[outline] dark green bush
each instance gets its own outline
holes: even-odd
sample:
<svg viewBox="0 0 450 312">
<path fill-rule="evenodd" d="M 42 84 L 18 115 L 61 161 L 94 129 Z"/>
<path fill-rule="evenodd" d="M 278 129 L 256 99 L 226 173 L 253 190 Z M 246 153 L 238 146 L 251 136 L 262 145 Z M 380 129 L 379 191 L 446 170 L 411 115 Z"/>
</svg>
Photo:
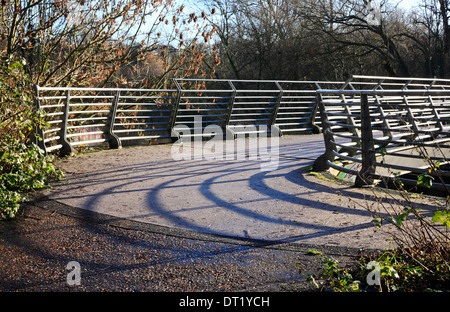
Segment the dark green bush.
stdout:
<svg viewBox="0 0 450 312">
<path fill-rule="evenodd" d="M 34 106 L 32 86 L 23 69 L 22 63 L 8 59 L 0 59 L 0 66 L 0 220 L 14 217 L 18 210 L 20 202 L 24 200 L 24 193 L 47 186 L 48 178 L 60 178 L 61 174 L 53 165 L 50 158 L 45 156 L 43 152 L 32 140 L 34 128 L 42 125 L 42 121 L 39 117 Z"/>
</svg>

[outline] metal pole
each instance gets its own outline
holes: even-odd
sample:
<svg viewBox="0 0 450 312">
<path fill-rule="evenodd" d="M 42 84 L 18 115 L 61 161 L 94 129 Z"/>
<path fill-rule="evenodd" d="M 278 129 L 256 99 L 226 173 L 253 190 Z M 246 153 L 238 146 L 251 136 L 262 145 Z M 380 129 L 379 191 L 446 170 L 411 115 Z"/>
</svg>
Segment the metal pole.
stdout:
<svg viewBox="0 0 450 312">
<path fill-rule="evenodd" d="M 319 100 L 319 96 L 316 96 L 316 100 L 314 104 L 313 102 L 313 108 L 311 114 L 310 121 L 310 125 L 313 130 L 311 131 L 315 134 L 317 134 L 321 133 L 322 130 L 320 126 L 316 124 L 317 113 L 319 109 L 319 105 L 318 100 Z M 317 90 L 321 89 L 320 84 L 317 82 L 315 82 L 316 90 Z"/>
<path fill-rule="evenodd" d="M 44 141 L 44 133 L 42 128 L 41 119 L 42 118 L 39 97 L 39 86 L 35 85 L 32 87 L 34 88 L 35 104 L 37 118 L 37 123 L 35 126 L 35 130 L 33 134 L 32 135 L 32 140 L 39 148 L 43 150 L 45 155 L 47 155 L 47 152 L 46 147 Z"/>
<path fill-rule="evenodd" d="M 321 118 L 323 134 L 325 145 L 325 153 L 316 159 L 313 165 L 313 170 L 318 172 L 327 170 L 331 167 L 328 162 L 334 161 L 335 157 L 334 152 L 338 151 L 334 142 L 334 137 L 332 133 L 325 107 L 323 101 L 322 95 L 319 91 L 316 94 L 316 99 L 319 109 Z"/>
<path fill-rule="evenodd" d="M 70 106 L 69 108 L 70 100 L 70 92 L 68 89 L 66 92 L 66 100 L 64 105 L 63 118 L 60 132 L 59 133 L 59 137 L 60 135 L 59 144 L 63 145 L 62 146 L 60 150 L 60 155 L 63 156 L 70 156 L 74 154 L 74 150 L 73 148 L 67 139 L 67 127 L 69 114 Z"/>
<path fill-rule="evenodd" d="M 360 187 L 369 186 L 373 185 L 373 178 L 372 176 L 375 172 L 375 165 L 376 159 L 375 152 L 371 122 L 369 106 L 368 95 L 366 94 L 361 94 L 361 132 L 362 154 L 362 167 L 357 176 L 355 182 L 355 186 Z"/>
<path fill-rule="evenodd" d="M 113 133 L 114 129 L 114 125 L 116 117 L 117 112 L 117 108 L 119 101 L 120 95 L 120 91 L 116 91 L 113 102 L 112 103 L 106 126 L 105 135 L 107 138 L 111 149 L 120 149 L 122 146 L 120 139 L 117 135 Z"/>
<path fill-rule="evenodd" d="M 233 139 L 237 138 L 235 133 L 229 126 L 234 105 L 237 91 L 234 85 L 231 80 L 226 81 L 228 82 L 232 90 L 231 93 L 232 91 L 229 107 L 226 118 L 225 122 L 225 126 L 226 138 L 229 139 Z"/>
<path fill-rule="evenodd" d="M 175 124 L 177 117 L 181 98 L 181 94 L 182 90 L 176 78 L 173 79 L 173 80 L 177 90 L 177 94 L 175 104 L 173 109 L 171 118 L 169 126 L 169 129 L 168 129 L 171 134 L 172 141 L 175 142 L 180 139 L 180 134 L 174 130 Z"/>
<path fill-rule="evenodd" d="M 281 103 L 281 102 L 283 95 L 284 90 L 283 89 L 279 83 L 280 82 L 275 82 L 276 85 L 279 90 L 279 94 L 277 100 L 277 101 L 275 104 L 273 115 L 271 123 L 271 125 L 275 125 L 277 116 Z"/>
</svg>

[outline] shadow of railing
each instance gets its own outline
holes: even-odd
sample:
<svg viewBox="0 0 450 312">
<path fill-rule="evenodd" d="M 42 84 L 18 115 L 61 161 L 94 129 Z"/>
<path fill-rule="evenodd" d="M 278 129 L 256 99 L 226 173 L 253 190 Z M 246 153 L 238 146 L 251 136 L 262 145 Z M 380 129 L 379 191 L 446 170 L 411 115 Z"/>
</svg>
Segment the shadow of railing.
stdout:
<svg viewBox="0 0 450 312">
<path fill-rule="evenodd" d="M 264 239 L 272 244 L 307 242 L 312 239 L 331 237 L 336 234 L 351 233 L 373 227 L 372 216 L 368 210 L 347 207 L 337 200 L 337 194 L 308 181 L 298 171 L 312 164 L 314 158 L 322 152 L 320 148 L 310 159 L 300 159 L 294 162 L 282 156 L 299 149 L 305 144 L 289 144 L 280 149 L 279 169 L 268 172 L 260 171 L 260 160 L 189 160 L 177 161 L 164 159 L 145 162 L 139 162 L 68 176 L 70 183 L 60 188 L 56 187 L 51 193 L 53 199 L 63 202 L 77 202 L 79 207 L 89 210 L 118 216 L 137 221 L 153 223 L 205 233 L 233 237 Z M 346 224 L 334 224 L 333 218 L 338 214 L 344 218 L 357 218 L 357 221 Z M 347 189 L 348 195 L 356 199 L 365 199 L 357 190 Z M 321 216 L 315 222 L 309 215 Z M 323 139 L 319 135 L 310 145 Z M 273 227 L 273 234 L 269 233 Z"/>
</svg>

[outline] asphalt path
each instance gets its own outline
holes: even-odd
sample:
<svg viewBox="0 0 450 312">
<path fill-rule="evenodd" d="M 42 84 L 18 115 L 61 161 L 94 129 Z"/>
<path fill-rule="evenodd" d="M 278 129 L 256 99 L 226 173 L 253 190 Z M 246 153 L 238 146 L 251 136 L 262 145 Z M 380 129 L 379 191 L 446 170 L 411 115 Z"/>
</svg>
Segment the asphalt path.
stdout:
<svg viewBox="0 0 450 312">
<path fill-rule="evenodd" d="M 340 185 L 327 184 L 309 175 L 305 170 L 324 151 L 322 135 L 285 136 L 272 142 L 264 139 L 239 139 L 235 141 L 219 143 L 212 147 L 211 142 L 198 142 L 194 144 L 141 146 L 83 154 L 61 160 L 58 165 L 65 173 L 65 179 L 44 193 L 49 198 L 65 205 L 126 219 L 161 226 L 229 237 L 254 239 L 282 243 L 297 243 L 370 249 L 390 248 L 388 237 L 381 231 L 374 231 L 371 212 L 364 208 L 370 200 L 371 192 Z"/>
</svg>

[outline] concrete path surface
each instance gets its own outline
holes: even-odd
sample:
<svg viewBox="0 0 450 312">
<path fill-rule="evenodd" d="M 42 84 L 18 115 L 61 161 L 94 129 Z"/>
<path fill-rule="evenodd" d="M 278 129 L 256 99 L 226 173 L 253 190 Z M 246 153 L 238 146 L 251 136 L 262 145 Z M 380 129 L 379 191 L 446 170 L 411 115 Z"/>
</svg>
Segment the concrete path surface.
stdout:
<svg viewBox="0 0 450 312">
<path fill-rule="evenodd" d="M 371 190 L 363 190 L 319 180 L 303 171 L 324 151 L 323 135 L 285 136 L 272 142 L 272 154 L 261 153 L 266 142 L 259 139 L 240 139 L 218 145 L 212 150 L 210 142 L 203 142 L 205 148 L 191 145 L 161 145 L 133 147 L 82 154 L 61 160 L 58 165 L 65 173 L 65 178 L 46 191 L 47 197 L 70 206 L 137 221 L 219 235 L 277 241 L 281 243 L 294 243 L 374 249 L 392 247 L 385 232 L 374 231 L 371 214 L 363 208 L 371 194 Z M 235 145 L 245 143 L 245 149 L 239 149 Z M 235 144 L 234 148 L 227 149 L 226 144 Z"/>
</svg>

